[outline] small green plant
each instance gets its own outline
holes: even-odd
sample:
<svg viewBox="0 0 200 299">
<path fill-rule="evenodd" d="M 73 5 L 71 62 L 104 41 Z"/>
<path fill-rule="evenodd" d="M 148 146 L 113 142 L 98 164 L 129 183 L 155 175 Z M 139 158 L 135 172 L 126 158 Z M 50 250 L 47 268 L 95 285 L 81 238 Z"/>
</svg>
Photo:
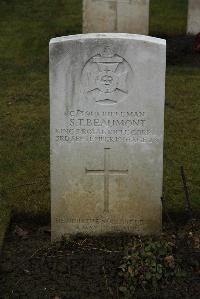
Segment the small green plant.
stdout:
<svg viewBox="0 0 200 299">
<path fill-rule="evenodd" d="M 61 245 L 65 248 L 71 247 L 70 248 L 73 246 L 74 246 L 75 242 L 71 236 L 63 235 L 61 239 Z"/>
<path fill-rule="evenodd" d="M 119 289 L 127 298 L 135 293 L 138 288 L 147 289 L 157 289 L 158 285 L 161 280 L 170 280 L 172 277 L 177 275 L 180 271 L 178 264 L 175 260 L 173 253 L 175 247 L 174 243 L 163 240 L 154 241 L 153 239 L 146 239 L 142 240 L 139 238 L 134 240 L 133 244 L 127 250 L 127 254 L 123 258 L 122 263 L 119 268 L 119 274 L 122 278 L 123 282 Z"/>
</svg>

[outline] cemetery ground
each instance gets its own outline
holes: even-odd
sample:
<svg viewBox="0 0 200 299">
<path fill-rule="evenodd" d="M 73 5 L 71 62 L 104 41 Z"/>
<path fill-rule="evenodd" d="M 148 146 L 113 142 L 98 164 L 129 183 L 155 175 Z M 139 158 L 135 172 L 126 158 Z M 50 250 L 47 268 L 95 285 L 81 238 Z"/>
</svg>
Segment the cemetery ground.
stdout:
<svg viewBox="0 0 200 299">
<path fill-rule="evenodd" d="M 193 37 L 185 37 L 187 8 L 185 0 L 152 1 L 150 17 L 150 35 L 164 37 L 168 40 L 167 63 L 166 92 L 163 201 L 164 207 L 164 235 L 156 239 L 157 243 L 147 239 L 141 241 L 138 237 L 126 236 L 94 238 L 83 236 L 50 245 L 50 223 L 49 156 L 49 105 L 48 82 L 48 42 L 51 37 L 81 33 L 81 0 L 63 1 L 39 1 L 19 1 L 13 0 L 0 2 L 1 32 L 0 62 L 1 98 L 1 175 L 0 246 L 9 220 L 10 226 L 6 234 L 1 254 L 0 269 L 0 298 L 52 298 L 56 296 L 63 298 L 120 298 L 126 290 L 133 292 L 134 280 L 140 286 L 135 295 L 139 298 L 197 298 L 199 282 L 199 219 L 200 210 L 199 197 L 200 193 L 199 116 L 200 94 L 200 54 L 193 51 Z M 143 254 L 149 256 L 151 263 L 148 274 L 140 277 L 136 274 L 133 278 L 133 265 L 127 257 L 132 255 L 134 245 Z M 180 167 L 183 166 L 189 193 L 189 201 L 195 220 L 187 220 L 185 193 Z M 156 273 L 153 267 L 154 257 L 161 268 Z M 125 275 L 118 276 L 122 263 Z M 124 255 L 128 260 L 123 260 Z M 139 262 L 134 267 L 139 267 Z"/>
</svg>

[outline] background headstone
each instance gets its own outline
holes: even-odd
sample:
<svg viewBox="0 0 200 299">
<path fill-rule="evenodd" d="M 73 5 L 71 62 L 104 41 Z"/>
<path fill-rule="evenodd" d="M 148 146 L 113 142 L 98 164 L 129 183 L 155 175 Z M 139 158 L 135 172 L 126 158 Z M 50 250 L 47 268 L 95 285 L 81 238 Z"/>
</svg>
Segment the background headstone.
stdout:
<svg viewBox="0 0 200 299">
<path fill-rule="evenodd" d="M 83 0 L 83 33 L 94 32 L 120 32 L 141 34 L 148 35 L 149 29 L 149 0 Z"/>
<path fill-rule="evenodd" d="M 188 17 L 187 32 L 188 34 L 192 34 L 196 35 L 196 34 L 200 33 L 200 0 L 189 0 L 188 3 Z"/>
<path fill-rule="evenodd" d="M 90 34 L 56 38 L 50 41 L 50 85 L 51 107 L 51 179 L 52 213 L 52 239 L 58 239 L 61 235 L 79 233 L 98 234 L 112 232 L 125 232 L 145 234 L 158 233 L 161 229 L 161 206 L 163 163 L 163 146 L 166 46 L 164 40 L 155 38 L 128 34 L 107 34 Z"/>
</svg>

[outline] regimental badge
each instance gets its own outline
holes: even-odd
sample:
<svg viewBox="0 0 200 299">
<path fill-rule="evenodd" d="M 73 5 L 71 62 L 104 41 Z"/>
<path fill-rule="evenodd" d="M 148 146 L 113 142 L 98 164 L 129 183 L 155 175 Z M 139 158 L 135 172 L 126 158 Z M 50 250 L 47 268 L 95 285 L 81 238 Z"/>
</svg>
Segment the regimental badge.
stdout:
<svg viewBox="0 0 200 299">
<path fill-rule="evenodd" d="M 101 53 L 91 58 L 86 64 L 83 70 L 82 79 L 82 85 L 85 91 L 86 96 L 91 99 L 100 104 L 115 104 L 124 99 L 128 95 L 130 82 L 130 75 L 133 73 L 129 65 L 125 60 L 125 59 L 116 54 L 114 54 L 110 47 L 105 47 Z"/>
</svg>

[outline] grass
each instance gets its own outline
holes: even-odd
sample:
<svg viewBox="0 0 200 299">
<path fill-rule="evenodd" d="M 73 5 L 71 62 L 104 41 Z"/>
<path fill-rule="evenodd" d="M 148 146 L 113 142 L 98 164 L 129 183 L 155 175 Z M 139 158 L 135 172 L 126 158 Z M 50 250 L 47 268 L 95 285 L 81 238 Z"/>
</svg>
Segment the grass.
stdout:
<svg viewBox="0 0 200 299">
<path fill-rule="evenodd" d="M 16 212 L 46 213 L 50 213 L 49 170 L 49 104 L 48 81 L 48 42 L 51 37 L 81 33 L 81 0 L 45 0 L 22 1 L 15 0 L 0 2 L 0 35 L 1 39 L 0 54 L 0 60 L 1 70 L 0 74 L 1 124 L 0 133 L 2 137 L 0 148 L 2 154 L 1 165 L 2 200 Z M 199 160 L 197 139 L 199 135 L 198 125 L 200 90 L 200 71 L 194 66 L 187 65 L 183 66 L 168 66 L 167 72 L 166 109 L 165 128 L 166 126 L 165 145 L 164 191 L 168 208 L 173 211 L 183 212 L 184 198 L 180 174 L 180 165 L 184 166 L 188 178 L 191 195 L 192 203 L 195 210 L 200 210 L 198 200 L 200 175 L 198 171 Z M 186 0 L 151 0 L 151 34 L 181 34 L 185 32 L 186 16 Z"/>
<path fill-rule="evenodd" d="M 150 34 L 155 36 L 164 35 L 172 36 L 175 35 L 181 35 L 186 33 L 187 21 L 187 14 L 188 0 L 151 0 L 150 3 Z"/>
<path fill-rule="evenodd" d="M 1 135 L 2 137 L 1 148 L 2 157 L 1 162 L 1 181 L 3 186 L 4 196 L 11 207 L 17 212 L 22 212 L 24 211 L 36 213 L 41 212 L 46 212 L 50 210 L 49 189 L 48 185 L 49 181 L 49 105 L 48 82 L 48 45 L 50 38 L 60 35 L 75 34 L 81 32 L 81 6 L 79 0 L 61 1 L 48 1 L 48 6 L 45 0 L 26 2 L 28 1 L 17 1 L 13 0 L 9 2 L 4 1 L 0 3 L 0 13 L 1 23 L 0 32 L 1 40 L 0 57 L 1 71 L 0 75 L 1 89 L 0 93 L 1 101 Z"/>
<path fill-rule="evenodd" d="M 183 185 L 180 172 L 180 166 L 183 165 L 187 177 L 189 190 L 194 210 L 196 211 L 200 211 L 200 200 L 199 196 L 200 192 L 200 172 L 199 174 L 200 157 L 199 152 L 200 148 L 199 143 L 200 129 L 199 125 L 200 105 L 200 72 L 198 67 L 182 66 L 168 66 L 167 72 L 166 89 L 165 131 L 165 143 L 164 176 L 164 192 L 167 203 L 169 209 L 178 212 L 182 212 L 184 204 L 184 196 Z"/>
</svg>

